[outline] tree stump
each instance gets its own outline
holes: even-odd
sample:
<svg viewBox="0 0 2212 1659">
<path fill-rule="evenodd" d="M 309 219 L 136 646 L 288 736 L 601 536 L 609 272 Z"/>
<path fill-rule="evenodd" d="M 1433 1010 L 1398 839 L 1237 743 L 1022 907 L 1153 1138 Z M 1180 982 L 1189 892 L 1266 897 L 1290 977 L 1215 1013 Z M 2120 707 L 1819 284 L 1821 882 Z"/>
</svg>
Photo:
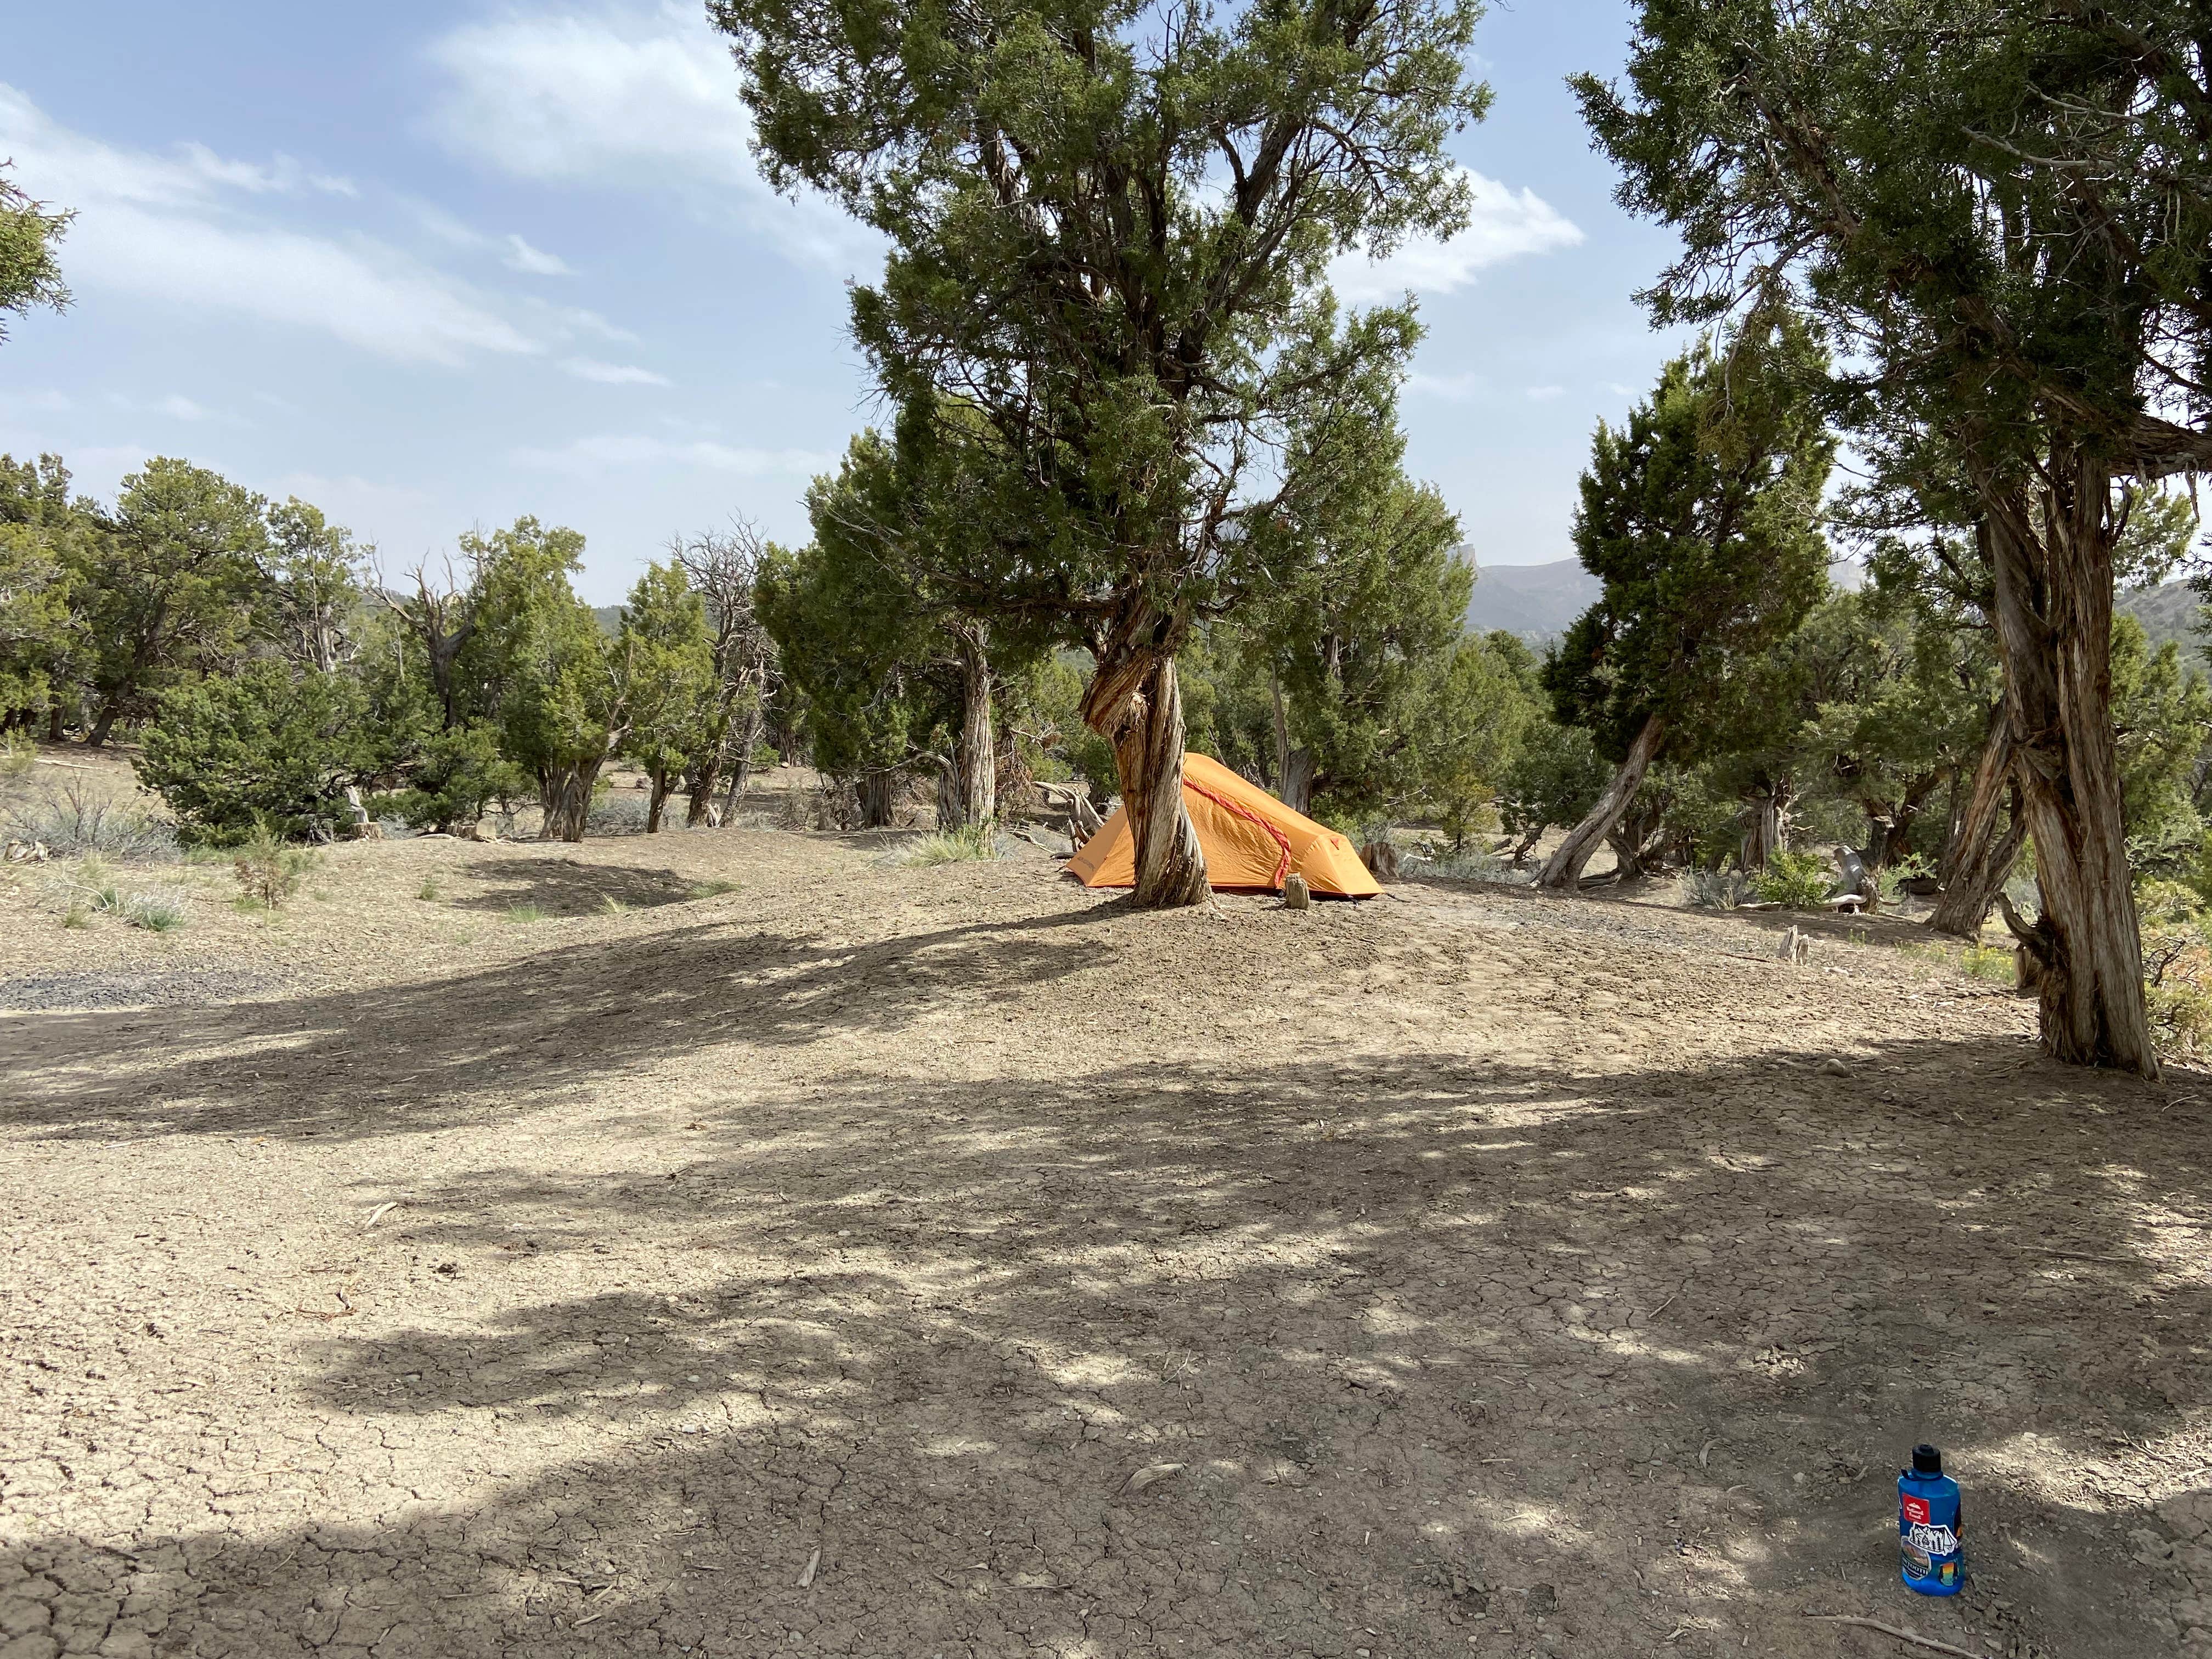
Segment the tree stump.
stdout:
<svg viewBox="0 0 2212 1659">
<path fill-rule="evenodd" d="M 1298 873 L 1291 873 L 1285 879 L 1283 889 L 1283 899 L 1285 908 L 1303 911 L 1310 907 L 1310 891 L 1307 879 Z"/>
<path fill-rule="evenodd" d="M 1401 878 L 1400 851 L 1395 843 L 1386 840 L 1376 840 L 1360 848 L 1360 857 L 1364 865 L 1380 884 L 1396 884 Z"/>
<path fill-rule="evenodd" d="M 1810 936 L 1802 933 L 1793 923 L 1782 938 L 1777 954 L 1779 960 L 1795 963 L 1804 963 L 1809 958 Z"/>
</svg>

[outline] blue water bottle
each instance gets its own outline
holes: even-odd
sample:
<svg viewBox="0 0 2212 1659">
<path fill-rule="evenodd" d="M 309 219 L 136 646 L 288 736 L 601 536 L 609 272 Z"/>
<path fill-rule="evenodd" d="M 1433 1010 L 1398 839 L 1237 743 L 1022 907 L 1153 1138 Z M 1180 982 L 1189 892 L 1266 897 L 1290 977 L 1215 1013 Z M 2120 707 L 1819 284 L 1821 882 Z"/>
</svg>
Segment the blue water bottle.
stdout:
<svg viewBox="0 0 2212 1659">
<path fill-rule="evenodd" d="M 1940 1449 L 1923 1443 L 1913 1448 L 1911 1467 L 1901 1472 L 1899 1480 L 1901 1577 L 1905 1585 L 1917 1593 L 1944 1597 L 1959 1593 L 1963 1581 L 1961 1496 L 1958 1483 L 1943 1474 Z"/>
</svg>

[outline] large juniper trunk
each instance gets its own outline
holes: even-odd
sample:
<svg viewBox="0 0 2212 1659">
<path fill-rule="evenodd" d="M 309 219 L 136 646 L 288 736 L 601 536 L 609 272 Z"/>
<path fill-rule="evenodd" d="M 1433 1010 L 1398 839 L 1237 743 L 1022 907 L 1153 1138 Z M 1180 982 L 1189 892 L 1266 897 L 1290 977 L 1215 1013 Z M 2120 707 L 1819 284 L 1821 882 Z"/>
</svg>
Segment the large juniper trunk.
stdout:
<svg viewBox="0 0 2212 1659">
<path fill-rule="evenodd" d="M 2108 472 L 2080 451 L 2054 443 L 2043 491 L 2033 511 L 2024 492 L 1983 489 L 1990 511 L 1984 526 L 1995 589 L 1994 617 L 2027 828 L 2034 841 L 2042 915 L 2021 939 L 2037 971 L 2042 1042 L 2053 1057 L 2075 1064 L 2108 1065 L 2154 1078 L 2159 1071 L 2143 999 L 2140 943 L 2125 847 L 2117 740 L 2111 715 L 2110 645 L 2115 525 Z"/>
<path fill-rule="evenodd" d="M 1165 622 L 1140 606 L 1118 624 L 1087 688 L 1081 711 L 1086 724 L 1113 743 L 1123 805 L 1134 841 L 1136 902 L 1147 907 L 1169 908 L 1200 903 L 1210 896 L 1204 855 L 1182 799 L 1184 728 L 1173 654 L 1164 645 Z"/>
<path fill-rule="evenodd" d="M 1596 849 L 1618 826 L 1644 778 L 1665 737 L 1665 718 L 1656 714 L 1648 716 L 1626 757 L 1589 815 L 1567 835 L 1545 865 L 1538 878 L 1540 886 L 1571 890 L 1578 884 L 1585 865 Z"/>
<path fill-rule="evenodd" d="M 539 840 L 578 842 L 583 840 L 592 793 L 603 762 L 595 757 L 589 760 L 540 768 L 539 775 L 540 799 L 544 815 Z"/>
<path fill-rule="evenodd" d="M 714 799 L 720 784 L 722 769 L 721 744 L 714 744 L 688 767 L 684 781 L 687 796 L 686 826 L 694 829 L 708 821 L 715 804 Z"/>
<path fill-rule="evenodd" d="M 963 721 L 957 756 L 959 823 L 972 829 L 991 823 L 996 817 L 996 760 L 992 706 L 992 675 L 987 651 L 988 625 L 977 622 L 962 629 L 959 638 L 962 672 Z"/>
<path fill-rule="evenodd" d="M 863 772 L 855 779 L 854 785 L 860 823 L 863 828 L 874 829 L 890 827 L 894 821 L 899 777 L 896 771 L 889 769 Z"/>
<path fill-rule="evenodd" d="M 1780 780 L 1749 799 L 1746 810 L 1746 827 L 1739 846 L 1739 861 L 1746 873 L 1765 870 L 1771 855 L 1786 845 L 1791 791 L 1788 780 Z"/>
<path fill-rule="evenodd" d="M 1280 798 L 1286 805 L 1301 813 L 1310 814 L 1315 774 L 1315 758 L 1312 751 L 1305 747 L 1292 746 L 1285 750 L 1286 763 L 1281 778 Z"/>
</svg>

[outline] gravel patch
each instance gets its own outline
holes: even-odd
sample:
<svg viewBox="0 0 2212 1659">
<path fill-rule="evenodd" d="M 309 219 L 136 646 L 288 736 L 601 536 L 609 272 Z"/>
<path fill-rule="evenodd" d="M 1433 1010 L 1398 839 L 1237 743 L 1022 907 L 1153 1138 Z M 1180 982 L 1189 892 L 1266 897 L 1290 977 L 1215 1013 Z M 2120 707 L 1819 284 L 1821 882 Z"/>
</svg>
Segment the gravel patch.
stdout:
<svg viewBox="0 0 2212 1659">
<path fill-rule="evenodd" d="M 292 975 L 278 971 L 197 965 L 145 969 L 61 971 L 0 977 L 0 1010 L 20 1012 L 148 1006 L 191 1006 L 228 1002 L 282 990 L 292 983 Z"/>
</svg>

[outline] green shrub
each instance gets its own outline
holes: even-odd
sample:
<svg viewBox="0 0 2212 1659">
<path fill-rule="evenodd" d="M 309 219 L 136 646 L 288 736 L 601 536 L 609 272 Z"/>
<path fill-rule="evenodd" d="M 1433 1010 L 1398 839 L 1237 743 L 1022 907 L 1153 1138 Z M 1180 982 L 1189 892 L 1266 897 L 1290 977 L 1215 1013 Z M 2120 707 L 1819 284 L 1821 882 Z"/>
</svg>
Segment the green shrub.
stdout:
<svg viewBox="0 0 2212 1659">
<path fill-rule="evenodd" d="M 376 797 L 369 805 L 373 816 L 397 817 L 410 828 L 457 832 L 481 821 L 494 803 L 532 793 L 532 786 L 520 768 L 500 757 L 495 731 L 485 726 L 464 726 L 450 731 L 430 731 L 412 740 L 406 760 L 410 788 Z"/>
<path fill-rule="evenodd" d="M 520 924 L 532 923 L 548 919 L 550 914 L 547 909 L 536 904 L 525 902 L 509 906 L 505 914 L 509 921 Z"/>
<path fill-rule="evenodd" d="M 264 821 L 238 848 L 232 863 L 244 897 L 256 904 L 275 909 L 296 893 L 303 878 L 320 864 L 319 855 L 309 848 L 289 845 L 280 839 Z"/>
<path fill-rule="evenodd" d="M 173 895 L 160 893 L 131 893 L 125 898 L 119 913 L 125 923 L 161 934 L 183 928 L 188 917 L 183 902 Z"/>
<path fill-rule="evenodd" d="M 1895 906 L 1903 896 L 1903 884 L 1906 880 L 1932 875 L 1935 868 L 1929 860 L 1918 854 L 1909 854 L 1881 871 L 1878 876 L 1878 890 L 1880 902 L 1886 908 Z"/>
<path fill-rule="evenodd" d="M 252 842 L 262 826 L 283 837 L 302 836 L 313 821 L 334 822 L 344 815 L 343 790 L 364 769 L 365 698 L 358 684 L 339 674 L 295 672 L 278 660 L 249 662 L 234 676 L 209 678 L 165 694 L 136 764 L 141 781 L 163 796 L 187 838 L 227 847 Z"/>
<path fill-rule="evenodd" d="M 1836 884 L 1827 860 L 1817 854 L 1778 849 L 1769 855 L 1766 868 L 1757 875 L 1753 884 L 1760 900 L 1790 908 L 1807 909 L 1821 908 Z"/>
</svg>

